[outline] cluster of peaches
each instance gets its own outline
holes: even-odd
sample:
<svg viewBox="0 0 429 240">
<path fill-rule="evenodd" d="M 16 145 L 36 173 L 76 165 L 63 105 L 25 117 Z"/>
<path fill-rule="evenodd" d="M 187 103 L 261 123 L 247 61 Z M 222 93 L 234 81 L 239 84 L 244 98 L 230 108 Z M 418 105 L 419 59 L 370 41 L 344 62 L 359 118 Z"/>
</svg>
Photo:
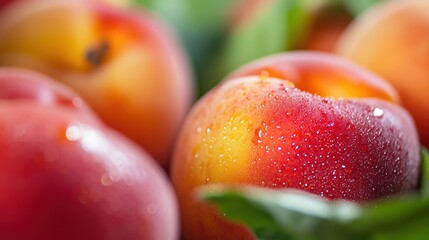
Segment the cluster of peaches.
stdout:
<svg viewBox="0 0 429 240">
<path fill-rule="evenodd" d="M 195 70 L 188 53 L 174 28 L 151 10 L 135 7 L 125 1 L 89 0 L 0 0 L 0 239 L 158 239 L 162 240 L 187 239 L 255 239 L 254 235 L 246 226 L 229 221 L 212 206 L 202 202 L 195 195 L 196 190 L 207 184 L 248 185 L 273 189 L 298 189 L 331 200 L 341 199 L 363 204 L 419 189 L 421 163 L 420 150 L 422 146 L 429 147 L 429 44 L 429 2 L 425 0 L 387 0 L 368 9 L 354 18 L 321 18 L 316 21 L 299 48 L 257 58 L 230 71 L 207 92 L 198 94 Z M 244 28 L 276 1 L 237 0 L 235 15 L 230 18 L 234 32 Z M 261 48 L 271 39 L 260 39 Z"/>
</svg>

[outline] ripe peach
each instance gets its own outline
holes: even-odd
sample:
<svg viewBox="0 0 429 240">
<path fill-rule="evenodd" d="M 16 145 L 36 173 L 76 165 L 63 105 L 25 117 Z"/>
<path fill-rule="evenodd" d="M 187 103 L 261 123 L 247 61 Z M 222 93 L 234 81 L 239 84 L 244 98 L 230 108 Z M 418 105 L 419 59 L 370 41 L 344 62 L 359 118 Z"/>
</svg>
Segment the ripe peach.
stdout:
<svg viewBox="0 0 429 240">
<path fill-rule="evenodd" d="M 139 147 L 121 134 L 108 127 L 91 111 L 77 94 L 55 81 L 35 72 L 21 69 L 1 68 L 0 73 L 0 234 L 2 239 L 43 239 L 50 240 L 61 239 L 65 240 L 78 239 L 177 239 L 179 234 L 178 221 L 178 208 L 175 195 L 165 173 L 155 161 Z"/>
<path fill-rule="evenodd" d="M 27 67 L 44 73 L 71 87 L 80 94 L 108 125 L 118 130 L 142 146 L 158 160 L 162 165 L 167 166 L 172 146 L 183 119 L 192 101 L 193 94 L 191 74 L 187 59 L 176 39 L 162 22 L 146 12 L 110 6 L 93 1 L 71 0 L 25 0 L 12 2 L 3 9 L 0 15 L 0 65 Z"/>
<path fill-rule="evenodd" d="M 225 220 L 210 207 L 197 201 L 193 196 L 195 188 L 208 184 L 248 184 L 271 188 L 296 188 L 331 199 L 345 199 L 361 202 L 369 201 L 416 188 L 419 174 L 419 145 L 414 124 L 408 113 L 394 102 L 399 101 L 393 88 L 381 79 L 360 67 L 334 56 L 317 53 L 298 52 L 266 58 L 237 70 L 233 75 L 203 97 L 195 104 L 187 118 L 176 145 L 171 170 L 172 180 L 178 195 L 185 239 L 252 239 L 253 237 L 245 227 Z"/>
<path fill-rule="evenodd" d="M 390 82 L 398 91 L 405 107 L 411 114 L 415 120 L 422 144 L 429 148 L 429 97 L 427 93 L 429 86 L 429 2 L 425 0 L 393 0 L 377 5 L 360 15 L 347 29 L 339 40 L 337 52 L 341 55 L 347 57 L 371 70 Z"/>
</svg>

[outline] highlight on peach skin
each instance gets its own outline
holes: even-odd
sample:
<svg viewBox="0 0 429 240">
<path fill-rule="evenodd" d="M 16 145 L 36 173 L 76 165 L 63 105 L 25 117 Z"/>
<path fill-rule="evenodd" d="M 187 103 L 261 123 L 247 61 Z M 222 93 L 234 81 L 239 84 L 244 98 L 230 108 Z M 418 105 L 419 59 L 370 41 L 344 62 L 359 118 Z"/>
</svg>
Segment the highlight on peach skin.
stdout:
<svg viewBox="0 0 429 240">
<path fill-rule="evenodd" d="M 173 190 L 162 168 L 146 153 L 137 145 L 122 135 L 108 127 L 89 109 L 84 101 L 72 90 L 39 73 L 23 69 L 1 68 L 0 73 L 0 200 L 0 235 L 2 239 L 119 239 L 177 239 L 179 234 L 178 207 Z"/>
<path fill-rule="evenodd" d="M 0 11 L 0 65 L 24 67 L 39 71 L 71 87 L 82 96 L 100 117 L 110 126 L 121 132 L 145 148 L 162 166 L 167 167 L 175 138 L 183 119 L 193 100 L 193 83 L 187 58 L 173 33 L 162 22 L 147 11 L 121 8 L 102 4 L 98 1 L 64 0 L 27 0 L 11 2 Z"/>
<path fill-rule="evenodd" d="M 405 107 L 412 115 L 416 123 L 421 143 L 429 148 L 429 93 L 429 61 L 429 1 L 423 0 L 393 0 L 383 2 L 366 11 L 354 20 L 339 39 L 336 52 L 354 61 L 379 75 L 391 83 L 398 91 Z"/>
<path fill-rule="evenodd" d="M 227 221 L 211 207 L 196 200 L 194 190 L 203 185 L 220 183 L 225 184 L 247 184 L 270 188 L 290 188 L 299 189 L 331 199 L 345 199 L 363 203 L 415 189 L 418 183 L 420 162 L 418 137 L 412 117 L 398 104 L 400 100 L 392 87 L 377 76 L 341 58 L 326 54 L 306 52 L 291 52 L 262 59 L 241 68 L 208 93 L 195 104 L 187 118 L 176 145 L 171 168 L 172 180 L 178 196 L 181 213 L 182 229 L 185 239 L 254 239 L 246 227 Z"/>
</svg>

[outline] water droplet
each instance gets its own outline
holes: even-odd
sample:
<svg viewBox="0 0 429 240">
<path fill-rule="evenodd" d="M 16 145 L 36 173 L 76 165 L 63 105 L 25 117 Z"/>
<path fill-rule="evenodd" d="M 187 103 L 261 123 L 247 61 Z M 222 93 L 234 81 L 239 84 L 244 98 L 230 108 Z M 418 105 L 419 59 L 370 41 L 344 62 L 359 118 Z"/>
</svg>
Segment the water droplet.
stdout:
<svg viewBox="0 0 429 240">
<path fill-rule="evenodd" d="M 146 208 L 146 212 L 151 215 L 156 214 L 158 212 L 158 208 L 156 204 L 149 204 Z"/>
<path fill-rule="evenodd" d="M 373 115 L 376 117 L 382 117 L 384 113 L 384 112 L 383 110 L 379 108 L 375 108 L 373 111 Z"/>
<path fill-rule="evenodd" d="M 110 176 L 110 175 L 106 173 L 105 175 L 104 173 L 100 179 L 101 183 L 105 186 L 109 186 L 113 184 L 113 180 Z"/>
<path fill-rule="evenodd" d="M 258 132 L 258 137 L 261 138 L 263 137 L 263 132 L 264 131 L 260 130 Z"/>
<path fill-rule="evenodd" d="M 354 131 L 355 130 L 355 126 L 353 124 L 349 123 L 347 125 L 347 129 L 351 131 Z"/>
<path fill-rule="evenodd" d="M 66 129 L 66 138 L 70 141 L 76 141 L 80 140 L 83 134 L 82 131 L 81 127 L 74 125 L 70 126 Z"/>
</svg>

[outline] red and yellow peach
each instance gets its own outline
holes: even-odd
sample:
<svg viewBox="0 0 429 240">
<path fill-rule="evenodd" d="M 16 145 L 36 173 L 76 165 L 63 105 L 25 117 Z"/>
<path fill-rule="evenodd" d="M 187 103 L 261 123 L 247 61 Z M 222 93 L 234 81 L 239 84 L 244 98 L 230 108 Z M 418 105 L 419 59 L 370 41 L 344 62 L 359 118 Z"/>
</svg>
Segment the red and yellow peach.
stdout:
<svg viewBox="0 0 429 240">
<path fill-rule="evenodd" d="M 366 202 L 416 188 L 419 174 L 419 144 L 413 120 L 407 112 L 397 104 L 399 100 L 394 89 L 380 78 L 355 65 L 340 58 L 325 54 L 300 52 L 268 57 L 239 69 L 226 80 L 199 100 L 189 114 L 176 145 L 171 170 L 172 180 L 177 192 L 181 211 L 184 239 L 253 239 L 252 235 L 244 226 L 229 222 L 216 213 L 214 209 L 199 202 L 194 195 L 196 188 L 208 184 L 247 184 L 271 188 L 292 188 L 304 190 L 331 199 L 346 199 L 359 202 Z"/>
</svg>

